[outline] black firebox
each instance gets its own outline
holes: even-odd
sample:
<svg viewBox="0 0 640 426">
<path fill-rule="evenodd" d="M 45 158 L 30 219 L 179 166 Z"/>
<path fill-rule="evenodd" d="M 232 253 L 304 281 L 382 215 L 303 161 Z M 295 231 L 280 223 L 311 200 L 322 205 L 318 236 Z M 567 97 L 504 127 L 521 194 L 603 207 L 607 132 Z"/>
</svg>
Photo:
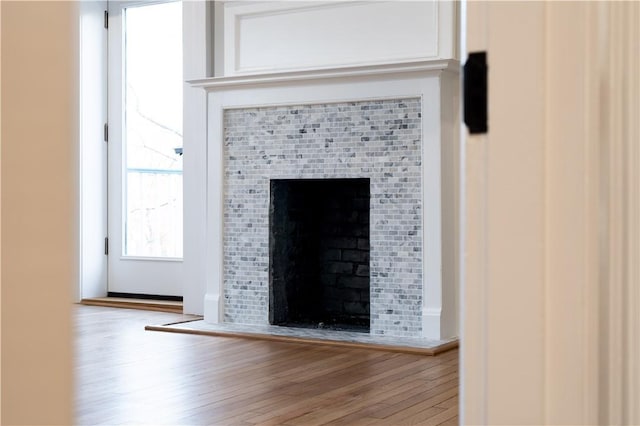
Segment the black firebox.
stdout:
<svg viewBox="0 0 640 426">
<path fill-rule="evenodd" d="M 368 332 L 370 323 L 369 224 L 370 186 L 369 179 L 320 179 L 272 180 L 270 187 L 270 257 L 269 320 L 271 324 L 315 328 L 327 328 Z"/>
</svg>

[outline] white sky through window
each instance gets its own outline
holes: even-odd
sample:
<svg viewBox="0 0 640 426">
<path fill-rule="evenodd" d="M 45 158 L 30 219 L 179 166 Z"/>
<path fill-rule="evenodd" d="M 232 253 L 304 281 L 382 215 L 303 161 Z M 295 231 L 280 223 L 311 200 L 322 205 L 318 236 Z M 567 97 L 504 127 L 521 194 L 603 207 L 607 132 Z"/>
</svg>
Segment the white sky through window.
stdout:
<svg viewBox="0 0 640 426">
<path fill-rule="evenodd" d="M 125 122 L 126 170 L 125 253 L 129 256 L 162 257 L 182 257 L 182 157 L 175 153 L 175 148 L 182 147 L 182 6 L 180 2 L 170 2 L 131 7 L 125 10 Z"/>
</svg>

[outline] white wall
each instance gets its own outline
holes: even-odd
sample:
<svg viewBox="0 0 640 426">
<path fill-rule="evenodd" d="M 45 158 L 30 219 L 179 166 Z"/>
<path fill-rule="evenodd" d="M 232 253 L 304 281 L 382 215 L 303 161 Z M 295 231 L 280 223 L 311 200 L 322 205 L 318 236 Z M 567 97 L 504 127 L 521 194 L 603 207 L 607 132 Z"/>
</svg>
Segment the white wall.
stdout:
<svg viewBox="0 0 640 426">
<path fill-rule="evenodd" d="M 224 36 L 224 74 L 228 75 L 299 69 L 312 69 L 343 66 L 352 66 L 431 59 L 451 59 L 457 57 L 456 4 L 450 1 L 342 1 L 250 2 L 228 1 L 222 7 L 224 31 L 217 33 Z"/>
<path fill-rule="evenodd" d="M 78 131 L 77 108 L 77 4 L 73 2 L 2 2 L 1 36 L 2 40 L 2 178 L 2 225 L 2 424 L 72 424 L 72 333 L 71 308 L 72 292 L 77 283 L 77 153 Z"/>
<path fill-rule="evenodd" d="M 104 15 L 107 5 L 106 1 L 79 2 L 80 16 L 79 24 L 80 98 L 79 122 L 80 126 L 79 161 L 80 179 L 80 250 L 80 290 L 76 300 L 94 297 L 103 297 L 107 295 L 107 257 L 104 253 L 104 239 L 107 235 L 107 144 L 103 139 L 104 124 L 107 120 L 107 32 L 103 26 Z"/>
</svg>

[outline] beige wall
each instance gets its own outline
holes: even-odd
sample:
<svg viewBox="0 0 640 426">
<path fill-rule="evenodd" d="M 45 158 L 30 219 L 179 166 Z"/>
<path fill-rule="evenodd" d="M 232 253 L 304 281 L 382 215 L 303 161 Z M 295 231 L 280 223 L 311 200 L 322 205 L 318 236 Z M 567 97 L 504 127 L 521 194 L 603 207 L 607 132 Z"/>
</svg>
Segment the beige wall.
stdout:
<svg viewBox="0 0 640 426">
<path fill-rule="evenodd" d="M 1 190 L 2 302 L 2 424 L 72 424 L 72 356 L 71 291 L 76 285 L 77 266 L 75 225 L 76 221 L 77 127 L 77 77 L 76 70 L 77 18 L 76 5 L 71 2 L 2 2 L 1 18 L 2 100 Z"/>
</svg>

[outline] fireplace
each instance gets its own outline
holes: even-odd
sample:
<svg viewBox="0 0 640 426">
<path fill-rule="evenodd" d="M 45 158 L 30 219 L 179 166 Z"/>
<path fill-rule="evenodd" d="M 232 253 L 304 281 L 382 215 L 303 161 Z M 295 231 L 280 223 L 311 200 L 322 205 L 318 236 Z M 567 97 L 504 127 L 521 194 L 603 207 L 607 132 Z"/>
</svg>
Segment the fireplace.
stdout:
<svg viewBox="0 0 640 426">
<path fill-rule="evenodd" d="M 369 232 L 370 179 L 273 179 L 270 184 L 269 237 L 269 324 L 369 332 L 370 315 Z"/>
<path fill-rule="evenodd" d="M 284 329 L 281 325 L 295 326 L 296 333 L 331 333 L 336 329 L 357 329 L 375 336 L 440 338 L 455 335 L 456 323 L 455 265 L 456 187 L 455 139 L 457 71 L 449 60 L 401 64 L 210 79 L 193 83 L 208 89 L 208 145 L 207 228 L 205 318 L 206 322 Z M 330 330 L 313 330 L 297 328 L 311 326 L 317 329 L 320 323 Z"/>
</svg>

